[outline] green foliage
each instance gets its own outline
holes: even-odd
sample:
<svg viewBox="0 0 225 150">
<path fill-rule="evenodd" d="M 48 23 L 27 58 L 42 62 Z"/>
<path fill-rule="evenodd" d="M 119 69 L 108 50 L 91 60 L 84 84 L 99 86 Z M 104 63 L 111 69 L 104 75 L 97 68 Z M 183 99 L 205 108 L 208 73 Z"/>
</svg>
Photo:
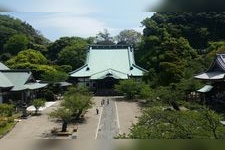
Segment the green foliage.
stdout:
<svg viewBox="0 0 225 150">
<path fill-rule="evenodd" d="M 57 69 L 64 72 L 68 73 L 72 71 L 73 71 L 72 66 L 68 65 L 62 65 L 57 68 Z"/>
<path fill-rule="evenodd" d="M 65 73 L 61 71 L 59 71 L 55 68 L 60 68 L 56 66 L 57 67 L 48 64 L 48 60 L 38 51 L 30 49 L 26 50 L 24 50 L 20 52 L 14 57 L 8 60 L 6 63 L 10 68 L 15 69 L 31 69 L 33 72 L 34 77 L 39 78 L 41 78 L 45 80 L 54 82 L 65 81 L 68 77 L 69 76 Z"/>
<path fill-rule="evenodd" d="M 143 115 L 139 119 L 138 123 L 132 126 L 130 133 L 126 136 L 120 136 L 122 137 L 136 139 L 193 139 L 216 138 L 224 138 L 225 129 L 224 129 L 219 121 L 221 117 L 213 112 L 212 111 L 208 112 L 208 110 L 202 109 L 208 113 L 204 113 L 196 111 L 176 111 L 166 110 L 161 107 L 151 107 L 143 111 Z M 220 136 L 214 136 L 214 130 Z"/>
<path fill-rule="evenodd" d="M 91 99 L 92 95 L 87 89 L 78 87 L 71 87 L 64 95 L 64 100 L 61 104 L 61 107 L 59 111 L 64 111 L 69 112 L 66 115 L 70 114 L 71 115 L 66 118 L 72 119 L 74 117 L 79 118 L 82 113 L 88 109 L 91 108 L 93 103 Z M 53 116 L 57 116 L 58 115 L 57 113 L 53 113 L 54 114 Z M 59 118 L 61 117 L 62 118 L 59 113 Z M 51 116 L 52 116 L 53 115 L 51 113 L 50 117 Z M 57 110 L 56 112 L 58 112 Z"/>
<path fill-rule="evenodd" d="M 82 113 L 88 109 L 91 108 L 93 103 L 91 99 L 91 95 L 88 91 L 88 90 L 84 88 L 80 88 L 72 87 L 68 90 L 69 91 L 65 93 L 64 98 L 64 102 L 62 103 L 62 107 L 63 106 L 71 111 L 76 118 L 79 118 Z"/>
<path fill-rule="evenodd" d="M 14 106 L 13 105 L 5 104 L 0 104 L 0 116 L 8 117 L 12 116 L 12 115 L 14 111 Z"/>
<path fill-rule="evenodd" d="M 44 98 L 48 101 L 54 101 L 55 100 L 54 93 L 50 88 L 44 88 L 43 90 L 42 88 L 40 92 L 42 96 L 40 96 Z"/>
<path fill-rule="evenodd" d="M 224 18 L 224 13 L 216 13 L 199 12 L 201 13 L 191 12 L 176 13 L 172 12 L 159 12 L 161 13 L 156 13 L 150 18 L 146 18 L 142 23 L 145 27 L 143 31 L 144 35 L 140 45 L 139 46 L 139 51 L 136 52 L 136 59 L 139 64 L 150 72 L 143 78 L 150 83 L 152 87 L 163 86 L 167 86 L 173 83 L 179 83 L 182 79 L 186 79 L 190 78 L 195 74 L 200 72 L 206 69 L 210 64 L 216 53 L 221 53 L 225 52 L 224 43 L 225 36 L 224 35 L 224 30 L 222 18 Z M 151 74 L 153 71 L 153 75 Z"/>
<path fill-rule="evenodd" d="M 64 101 L 61 103 L 61 107 L 54 111 L 49 114 L 50 117 L 53 118 L 58 118 L 62 120 L 63 122 L 62 126 L 62 130 L 63 132 L 66 131 L 68 122 L 72 120 L 73 119 L 79 119 L 82 113 L 84 113 L 87 109 L 91 108 L 93 103 L 91 99 L 91 95 L 92 96 L 88 91 L 87 89 L 83 88 L 72 87 L 65 93 L 64 97 Z"/>
<path fill-rule="evenodd" d="M 64 81 L 68 79 L 68 74 L 64 72 L 58 71 L 46 71 L 48 72 L 43 72 L 45 73 L 41 74 L 41 79 L 45 81 L 54 82 L 59 82 Z"/>
<path fill-rule="evenodd" d="M 35 108 L 36 109 L 35 113 L 37 114 L 38 111 L 40 107 L 44 107 L 46 102 L 46 100 L 44 99 L 34 99 L 32 102 L 32 104 Z"/>
<path fill-rule="evenodd" d="M 67 46 L 61 50 L 58 54 L 58 60 L 60 65 L 68 65 L 72 66 L 72 69 L 76 69 L 80 67 L 84 64 L 85 56 L 86 56 L 87 42 L 84 40 L 79 40 L 75 41 L 68 46 Z"/>
<path fill-rule="evenodd" d="M 138 84 L 135 80 L 131 79 L 127 79 L 129 80 L 122 80 L 118 83 L 120 84 L 115 85 L 115 90 L 119 93 L 124 94 L 127 99 L 131 99 L 135 98 L 135 94 L 138 92 L 139 88 L 138 89 Z"/>
<path fill-rule="evenodd" d="M 3 45 L 5 45 L 5 50 L 8 48 L 14 50 L 12 51 L 15 55 L 15 52 L 19 52 L 19 50 L 23 50 L 25 49 L 20 49 L 24 46 L 38 50 L 39 50 L 40 47 L 42 47 L 42 49 L 46 49 L 46 45 L 48 44 L 49 40 L 45 38 L 41 35 L 39 31 L 35 30 L 32 26 L 25 22 L 22 22 L 21 20 L 13 18 L 7 15 L 0 15 L 0 54 L 2 54 L 3 52 Z M 17 39 L 14 44 L 12 41 L 14 40 L 12 39 Z M 34 45 L 39 45 L 39 47 L 38 49 L 34 48 L 37 47 Z M 12 53 L 9 51 L 5 51 L 4 53 L 8 53 L 8 52 Z M 26 40 L 25 41 L 25 43 L 21 42 L 23 41 L 22 39 Z M 13 47 L 13 45 L 18 46 L 20 47 Z M 18 38 L 22 36 L 25 36 L 21 38 Z"/>
<path fill-rule="evenodd" d="M 103 29 L 105 30 L 103 32 L 99 32 L 96 37 L 96 41 L 98 45 L 115 45 L 113 37 L 111 36 L 107 29 Z"/>
<path fill-rule="evenodd" d="M 217 114 L 213 111 L 209 109 L 205 109 L 201 112 L 199 120 L 201 121 L 202 128 L 207 131 L 210 131 L 212 135 L 211 134 L 211 138 L 218 139 L 224 138 L 225 131 L 224 130 L 224 126 L 219 122 L 224 119 L 223 118 L 221 115 Z"/>
<path fill-rule="evenodd" d="M 61 37 L 61 38 L 57 40 L 53 43 L 52 43 L 49 45 L 47 54 L 49 59 L 55 62 L 59 61 L 58 60 L 58 57 L 60 52 L 67 47 L 71 47 L 70 48 L 66 48 L 72 50 L 73 50 L 72 46 L 73 47 L 77 48 L 73 51 L 79 51 L 84 50 L 85 45 L 87 49 L 87 41 L 85 39 L 78 37 Z M 62 62 L 59 62 L 61 66 L 62 65 L 72 65 L 70 66 L 74 65 L 69 62 L 67 60 L 66 63 Z M 85 54 L 85 51 L 82 52 Z"/>
<path fill-rule="evenodd" d="M 132 29 L 128 30 L 124 30 L 119 33 L 120 34 L 115 37 L 118 42 L 117 44 L 122 44 L 135 45 L 139 42 L 141 41 L 141 33 L 138 32 Z"/>
<path fill-rule="evenodd" d="M 26 36 L 21 34 L 22 35 L 15 35 L 9 38 L 9 39 L 4 45 L 4 50 L 5 52 L 9 52 L 10 54 L 14 55 L 21 51 L 22 50 L 23 50 L 27 49 L 28 45 L 28 41 L 29 42 L 27 37 Z"/>
<path fill-rule="evenodd" d="M 34 50 L 30 49 L 26 49 L 28 50 L 24 50 L 20 52 L 14 57 L 7 61 L 7 65 L 11 66 L 13 68 L 17 68 L 16 66 L 20 64 L 30 63 L 31 64 L 47 65 L 48 61 L 39 51 Z"/>
<path fill-rule="evenodd" d="M 138 87 L 139 91 L 138 92 L 140 96 L 140 98 L 146 99 L 150 97 L 151 97 L 152 93 L 152 90 L 148 84 L 142 83 L 140 84 L 139 85 L 139 89 Z"/>
<path fill-rule="evenodd" d="M 71 120 L 72 112 L 68 109 L 62 107 L 60 108 L 59 108 L 56 110 L 50 113 L 49 116 L 52 118 L 58 118 L 64 121 L 70 121 Z"/>
</svg>

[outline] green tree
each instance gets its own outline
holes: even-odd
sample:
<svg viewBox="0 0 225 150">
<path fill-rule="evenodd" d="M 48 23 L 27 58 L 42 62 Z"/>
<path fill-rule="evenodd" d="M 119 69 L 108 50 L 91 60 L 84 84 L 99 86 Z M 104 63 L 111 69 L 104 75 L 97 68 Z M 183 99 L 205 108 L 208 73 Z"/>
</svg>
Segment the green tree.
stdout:
<svg viewBox="0 0 225 150">
<path fill-rule="evenodd" d="M 17 68 L 16 66 L 20 64 L 27 63 L 33 64 L 46 65 L 48 64 L 48 60 L 38 51 L 37 50 L 27 49 L 28 50 L 24 50 L 20 52 L 14 57 L 7 61 L 7 65 L 11 66 L 13 68 Z"/>
<path fill-rule="evenodd" d="M 83 112 L 92 107 L 93 101 L 92 102 L 91 97 L 92 95 L 85 89 L 81 88 L 71 87 L 68 92 L 65 93 L 64 98 L 64 102 L 62 103 L 62 107 L 63 106 L 71 111 L 73 115 L 77 120 L 81 115 Z"/>
<path fill-rule="evenodd" d="M 79 119 L 79 118 L 83 112 L 92 107 L 93 102 L 91 98 L 92 95 L 90 93 L 87 89 L 83 88 L 72 87 L 65 93 L 64 97 L 64 101 L 61 103 L 61 107 L 49 114 L 50 117 L 55 118 L 59 118 L 63 121 L 62 128 L 62 132 L 66 132 L 67 126 L 70 120 L 71 122 L 73 118 L 74 119 Z"/>
<path fill-rule="evenodd" d="M 115 45 L 113 37 L 112 37 L 107 29 L 103 29 L 105 30 L 103 32 L 99 32 L 96 37 L 96 43 L 99 45 Z"/>
<path fill-rule="evenodd" d="M 59 71 L 55 70 L 57 71 L 49 71 L 45 72 L 42 74 L 41 75 L 41 79 L 45 81 L 51 82 L 55 83 L 53 82 L 59 82 L 66 81 L 68 78 L 68 74 L 64 72 Z"/>
<path fill-rule="evenodd" d="M 128 137 L 132 139 L 186 139 L 193 138 L 193 134 L 197 131 L 195 118 L 197 117 L 195 114 L 187 112 L 170 111 L 164 110 L 163 111 L 161 107 L 152 107 L 143 111 L 143 114 L 139 119 L 138 123 L 132 126 L 129 134 Z M 193 121 L 190 120 L 193 119 Z"/>
<path fill-rule="evenodd" d="M 186 111 L 178 111 L 168 110 L 162 107 L 158 106 L 154 106 L 143 110 L 143 113 L 139 120 L 137 124 L 133 124 L 128 135 L 122 135 L 117 138 L 145 139 L 195 139 L 224 138 L 225 130 L 220 122 L 219 122 L 222 117 L 214 112 L 203 108 L 199 111 L 195 110 L 191 111 L 190 110 Z"/>
<path fill-rule="evenodd" d="M 73 44 L 69 46 L 67 46 L 58 53 L 58 61 L 60 65 L 68 65 L 72 66 L 72 69 L 76 69 L 80 67 L 84 64 L 86 54 L 87 46 L 87 42 L 83 40 L 84 41 L 73 42 Z"/>
<path fill-rule="evenodd" d="M 50 113 L 49 116 L 52 118 L 58 118 L 62 120 L 62 130 L 60 131 L 65 132 L 67 131 L 68 122 L 71 120 L 72 116 L 72 112 L 70 110 L 63 107 L 62 107 L 60 108 L 59 108 L 56 110 Z"/>
<path fill-rule="evenodd" d="M 10 54 L 14 55 L 21 51 L 22 50 L 24 50 L 28 48 L 28 45 L 29 41 L 27 37 L 25 35 L 21 34 L 19 35 L 15 35 L 9 38 L 9 39 L 4 45 L 4 50 L 5 52 L 9 52 Z"/>
<path fill-rule="evenodd" d="M 77 48 L 80 47 L 80 48 L 82 47 L 83 49 L 83 44 L 86 44 L 87 47 L 87 43 L 86 39 L 85 39 L 78 37 L 61 37 L 61 38 L 52 43 L 48 46 L 48 50 L 47 54 L 49 59 L 55 62 L 59 61 L 58 60 L 58 58 L 59 52 L 60 52 L 67 47 L 69 47 L 73 45 L 77 45 L 78 44 Z M 63 65 L 67 65 L 69 64 L 65 64 Z M 85 54 L 85 51 L 84 52 Z"/>
<path fill-rule="evenodd" d="M 141 37 L 142 37 L 141 33 L 138 32 L 132 29 L 128 30 L 127 29 L 122 31 L 114 38 L 116 39 L 118 43 L 116 44 L 122 44 L 135 45 L 139 42 L 141 41 Z"/>
<path fill-rule="evenodd" d="M 47 79 L 51 81 L 58 81 L 58 80 L 62 81 L 66 80 L 68 76 L 63 72 L 56 69 L 57 67 L 50 65 L 49 64 L 47 58 L 46 58 L 38 51 L 30 49 L 26 50 L 24 50 L 20 52 L 15 56 L 8 60 L 6 63 L 10 68 L 15 69 L 31 69 L 35 78 L 42 78 Z"/>
<path fill-rule="evenodd" d="M 46 100 L 44 99 L 35 99 L 32 101 L 32 105 L 35 107 L 36 111 L 35 109 L 35 114 L 37 114 L 39 110 L 40 107 L 44 107 L 46 102 Z"/>
<path fill-rule="evenodd" d="M 224 126 L 219 122 L 223 119 L 222 115 L 220 115 L 213 111 L 209 109 L 205 108 L 201 113 L 199 119 L 203 129 L 212 133 L 210 134 L 213 135 L 209 138 L 219 139 L 224 138 L 225 131 L 224 130 Z"/>
<path fill-rule="evenodd" d="M 138 88 L 138 84 L 135 80 L 131 79 L 127 79 L 129 80 L 122 80 L 116 85 L 115 86 L 115 90 L 120 93 L 126 95 L 124 96 L 128 99 L 132 99 L 135 98 L 135 94 L 137 94 L 139 89 Z"/>
</svg>

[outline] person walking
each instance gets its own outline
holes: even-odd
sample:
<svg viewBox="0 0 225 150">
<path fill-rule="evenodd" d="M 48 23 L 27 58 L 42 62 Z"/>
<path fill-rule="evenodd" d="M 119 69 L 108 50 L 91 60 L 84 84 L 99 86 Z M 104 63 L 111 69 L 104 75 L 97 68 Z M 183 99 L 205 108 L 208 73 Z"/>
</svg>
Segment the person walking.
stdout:
<svg viewBox="0 0 225 150">
<path fill-rule="evenodd" d="M 99 109 L 97 107 L 96 109 L 96 113 L 98 116 L 99 112 Z"/>
<path fill-rule="evenodd" d="M 109 99 L 107 99 L 107 105 L 109 105 Z"/>
</svg>

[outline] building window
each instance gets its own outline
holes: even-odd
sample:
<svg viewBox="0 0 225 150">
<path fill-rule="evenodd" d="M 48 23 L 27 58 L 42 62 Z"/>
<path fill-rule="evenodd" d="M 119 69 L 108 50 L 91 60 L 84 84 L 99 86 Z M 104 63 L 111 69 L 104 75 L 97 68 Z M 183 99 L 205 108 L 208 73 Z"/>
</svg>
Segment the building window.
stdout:
<svg viewBox="0 0 225 150">
<path fill-rule="evenodd" d="M 86 86 L 89 87 L 89 83 L 86 83 Z"/>
</svg>

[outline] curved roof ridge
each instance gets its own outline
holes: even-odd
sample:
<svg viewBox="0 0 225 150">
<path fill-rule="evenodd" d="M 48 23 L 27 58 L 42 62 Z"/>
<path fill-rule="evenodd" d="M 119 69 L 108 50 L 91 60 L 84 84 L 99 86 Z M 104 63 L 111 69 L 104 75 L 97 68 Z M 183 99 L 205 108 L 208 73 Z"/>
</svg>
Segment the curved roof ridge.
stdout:
<svg viewBox="0 0 225 150">
<path fill-rule="evenodd" d="M 69 72 L 70 75 L 79 71 L 89 65 L 86 64 L 81 67 L 71 72 Z"/>
</svg>

